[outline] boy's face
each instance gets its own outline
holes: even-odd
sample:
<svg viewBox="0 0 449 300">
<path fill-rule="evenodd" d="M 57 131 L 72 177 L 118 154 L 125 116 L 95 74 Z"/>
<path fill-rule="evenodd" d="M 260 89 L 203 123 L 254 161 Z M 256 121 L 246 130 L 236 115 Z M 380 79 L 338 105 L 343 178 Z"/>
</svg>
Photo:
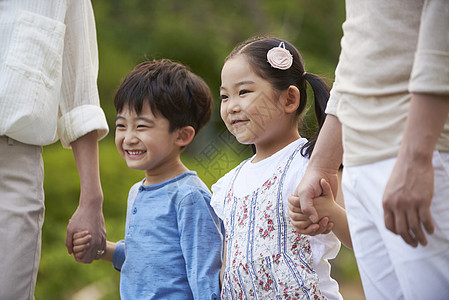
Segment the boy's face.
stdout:
<svg viewBox="0 0 449 300">
<path fill-rule="evenodd" d="M 118 152 L 126 162 L 129 168 L 154 173 L 166 171 L 167 166 L 179 157 L 180 147 L 175 145 L 175 141 L 178 135 L 178 131 L 169 132 L 169 121 L 160 114 L 156 117 L 152 112 L 149 105 L 145 104 L 139 116 L 135 111 L 131 111 L 127 108 L 117 114 L 116 125 L 115 141 Z"/>
</svg>

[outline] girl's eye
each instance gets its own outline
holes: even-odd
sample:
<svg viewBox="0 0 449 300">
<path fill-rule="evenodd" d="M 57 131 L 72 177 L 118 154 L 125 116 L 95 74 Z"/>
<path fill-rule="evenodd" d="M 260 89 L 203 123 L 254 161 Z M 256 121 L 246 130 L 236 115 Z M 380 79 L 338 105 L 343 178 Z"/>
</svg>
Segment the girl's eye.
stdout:
<svg viewBox="0 0 449 300">
<path fill-rule="evenodd" d="M 241 90 L 239 93 L 240 97 L 241 96 L 245 94 L 250 93 L 250 91 L 248 90 Z"/>
<path fill-rule="evenodd" d="M 125 126 L 126 125 L 120 124 L 116 124 L 116 128 L 124 128 Z"/>
<path fill-rule="evenodd" d="M 220 95 L 221 100 L 224 101 L 228 99 L 228 96 L 226 95 Z"/>
<path fill-rule="evenodd" d="M 144 125 L 137 125 L 137 128 L 148 128 L 148 126 Z"/>
</svg>

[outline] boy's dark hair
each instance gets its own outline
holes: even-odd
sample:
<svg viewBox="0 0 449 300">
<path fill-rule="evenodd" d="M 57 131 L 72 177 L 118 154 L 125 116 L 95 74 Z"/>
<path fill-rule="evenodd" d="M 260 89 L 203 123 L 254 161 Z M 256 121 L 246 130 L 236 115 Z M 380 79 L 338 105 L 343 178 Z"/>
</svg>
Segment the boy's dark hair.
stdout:
<svg viewBox="0 0 449 300">
<path fill-rule="evenodd" d="M 186 126 L 192 126 L 196 133 L 209 121 L 213 107 L 213 98 L 210 89 L 203 79 L 193 73 L 185 66 L 179 63 L 166 59 L 143 62 L 136 66 L 125 78 L 116 93 L 114 101 L 116 112 L 119 113 L 126 107 L 130 110 L 140 114 L 145 103 L 147 103 L 151 109 L 152 113 L 156 116 L 160 114 L 168 120 L 170 124 L 170 131 Z"/>
<path fill-rule="evenodd" d="M 293 45 L 286 41 L 274 37 L 266 36 L 256 36 L 236 46 L 230 54 L 226 57 L 225 62 L 237 55 L 244 55 L 253 71 L 262 78 L 270 82 L 272 87 L 276 90 L 281 91 L 285 90 L 291 85 L 296 86 L 300 92 L 300 104 L 296 113 L 298 116 L 305 110 L 307 102 L 307 81 L 312 88 L 314 95 L 314 106 L 315 114 L 318 124 L 318 130 L 309 140 L 305 145 L 301 151 L 303 156 L 310 157 L 320 130 L 326 118 L 325 110 L 329 97 L 330 89 L 322 77 L 314 74 L 305 72 L 304 63 L 301 54 Z M 267 52 L 274 47 L 278 47 L 282 41 L 285 45 L 285 48 L 293 55 L 293 64 L 288 70 L 282 70 L 271 67 L 267 60 Z"/>
</svg>

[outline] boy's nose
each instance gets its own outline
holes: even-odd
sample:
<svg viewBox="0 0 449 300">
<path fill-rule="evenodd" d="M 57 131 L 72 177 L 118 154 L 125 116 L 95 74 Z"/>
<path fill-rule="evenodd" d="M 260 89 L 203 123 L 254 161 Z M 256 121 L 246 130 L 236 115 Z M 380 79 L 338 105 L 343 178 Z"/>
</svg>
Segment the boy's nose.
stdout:
<svg viewBox="0 0 449 300">
<path fill-rule="evenodd" d="M 124 143 L 127 144 L 135 144 L 139 141 L 135 133 L 131 131 L 130 131 L 126 133 L 124 137 Z"/>
</svg>

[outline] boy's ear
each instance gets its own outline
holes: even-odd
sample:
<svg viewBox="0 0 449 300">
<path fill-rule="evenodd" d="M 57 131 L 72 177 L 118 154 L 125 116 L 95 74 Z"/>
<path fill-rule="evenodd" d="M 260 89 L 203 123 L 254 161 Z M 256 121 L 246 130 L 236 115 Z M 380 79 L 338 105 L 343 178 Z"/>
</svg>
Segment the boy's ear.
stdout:
<svg viewBox="0 0 449 300">
<path fill-rule="evenodd" d="M 286 113 L 291 113 L 295 112 L 298 108 L 300 103 L 300 93 L 299 89 L 295 86 L 294 85 L 290 85 L 287 90 L 286 93 L 286 101 L 284 105 L 284 109 Z"/>
<path fill-rule="evenodd" d="M 183 147 L 188 145 L 193 139 L 195 135 L 195 129 L 191 126 L 185 126 L 179 129 L 178 130 L 178 135 L 175 141 L 175 144 L 178 146 Z"/>
</svg>

